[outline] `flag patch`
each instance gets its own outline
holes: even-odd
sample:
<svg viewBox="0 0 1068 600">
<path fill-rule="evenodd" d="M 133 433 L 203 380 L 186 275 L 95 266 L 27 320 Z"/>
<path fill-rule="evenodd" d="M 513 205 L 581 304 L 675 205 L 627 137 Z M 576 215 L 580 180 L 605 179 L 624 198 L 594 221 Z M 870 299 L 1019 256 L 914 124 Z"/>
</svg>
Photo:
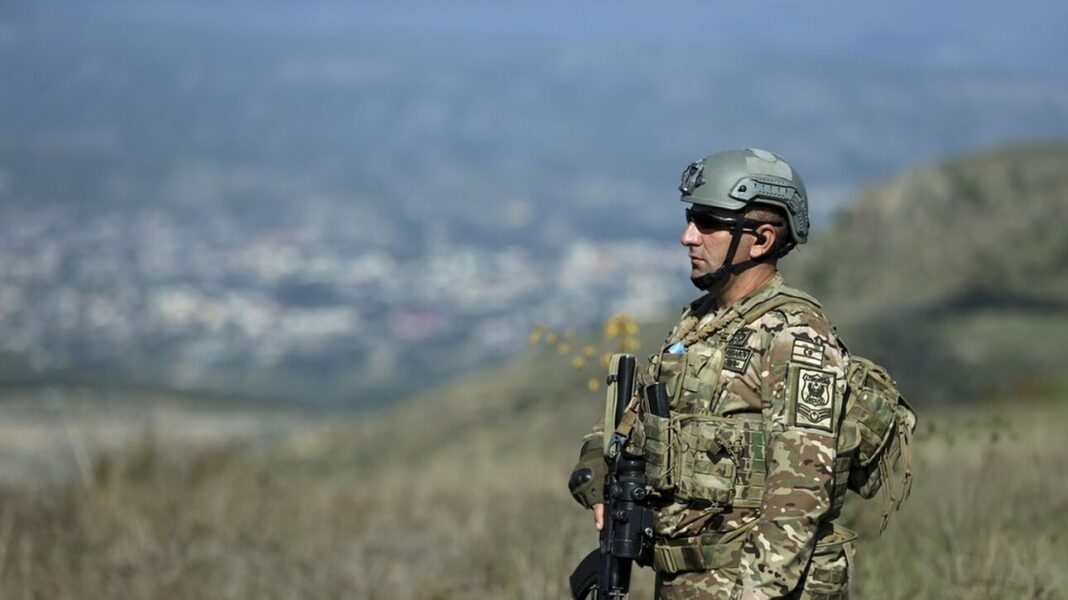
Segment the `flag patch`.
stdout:
<svg viewBox="0 0 1068 600">
<path fill-rule="evenodd" d="M 792 361 L 816 367 L 822 367 L 823 363 L 824 348 L 822 344 L 800 340 L 795 340 L 793 344 L 791 359 Z"/>
</svg>

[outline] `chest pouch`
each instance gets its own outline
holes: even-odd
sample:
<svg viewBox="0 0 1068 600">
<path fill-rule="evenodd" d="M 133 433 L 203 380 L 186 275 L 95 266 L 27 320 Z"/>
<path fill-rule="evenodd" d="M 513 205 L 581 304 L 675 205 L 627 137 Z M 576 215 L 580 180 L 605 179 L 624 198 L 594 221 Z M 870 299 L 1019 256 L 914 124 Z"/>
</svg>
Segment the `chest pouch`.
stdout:
<svg viewBox="0 0 1068 600">
<path fill-rule="evenodd" d="M 664 353 L 658 357 L 657 379 L 664 384 L 671 401 L 671 418 L 666 418 L 645 412 L 642 417 L 645 442 L 646 475 L 648 486 L 663 494 L 671 493 L 676 500 L 705 506 L 759 505 L 765 474 L 763 433 L 758 420 L 754 424 L 741 415 L 728 418 L 711 415 L 711 403 L 718 385 L 724 359 L 723 345 L 700 340 L 680 355 Z"/>
<path fill-rule="evenodd" d="M 659 356 L 655 376 L 656 380 L 663 383 L 670 399 L 672 410 L 687 413 L 709 414 L 711 410 L 711 401 L 718 384 L 724 358 L 723 347 L 701 341 L 695 343 L 682 354 L 663 353 Z"/>
<path fill-rule="evenodd" d="M 656 369 L 654 375 L 655 380 L 664 384 L 672 409 L 677 409 L 679 396 L 681 389 L 680 384 L 684 376 L 690 353 L 676 354 L 664 352 L 657 357 Z"/>
<path fill-rule="evenodd" d="M 673 432 L 673 424 L 670 418 L 656 415 L 647 410 L 642 415 L 646 483 L 654 490 L 663 493 L 673 490 L 676 485 L 671 469 L 675 460 L 676 450 L 672 447 L 678 431 Z M 688 357 L 692 356 L 691 352 L 677 354 L 668 352 L 664 352 L 655 357 L 654 379 L 663 384 L 668 398 L 671 415 L 679 410 L 681 387 L 687 369 Z"/>
<path fill-rule="evenodd" d="M 725 418 L 697 415 L 682 415 L 678 420 L 675 448 L 676 455 L 672 470 L 676 483 L 675 495 L 678 500 L 724 506 L 730 505 L 734 496 L 736 471 L 737 433 L 733 423 Z"/>
<path fill-rule="evenodd" d="M 675 483 L 671 470 L 676 455 L 672 445 L 675 435 L 672 431 L 672 424 L 670 418 L 658 416 L 647 411 L 642 416 L 644 439 L 644 449 L 646 482 L 651 488 L 660 492 L 666 492 L 674 489 Z"/>
<path fill-rule="evenodd" d="M 655 357 L 654 378 L 663 384 L 670 404 L 670 414 L 674 415 L 690 413 L 700 409 L 697 399 L 702 387 L 699 375 L 715 352 L 706 344 L 698 343 L 678 354 L 665 352 Z M 655 490 L 663 492 L 674 490 L 678 481 L 677 472 L 678 442 L 678 422 L 646 411 L 643 415 L 644 453 L 646 457 L 646 482 Z"/>
<path fill-rule="evenodd" d="M 759 506 L 766 472 L 763 431 L 758 424 L 744 419 L 688 414 L 676 415 L 666 418 L 646 413 L 643 417 L 647 483 L 655 490 L 663 494 L 672 494 L 675 500 L 708 506 Z"/>
</svg>

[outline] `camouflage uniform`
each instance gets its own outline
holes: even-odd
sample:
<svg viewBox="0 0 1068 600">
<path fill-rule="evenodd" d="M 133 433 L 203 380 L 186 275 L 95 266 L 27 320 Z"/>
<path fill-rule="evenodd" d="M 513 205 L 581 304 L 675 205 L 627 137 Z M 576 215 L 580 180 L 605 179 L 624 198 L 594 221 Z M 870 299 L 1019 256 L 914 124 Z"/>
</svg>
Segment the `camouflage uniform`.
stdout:
<svg viewBox="0 0 1068 600">
<path fill-rule="evenodd" d="M 688 306 L 660 353 L 650 358 L 649 376 L 667 386 L 671 416 L 657 416 L 633 401 L 628 452 L 644 455 L 646 483 L 655 506 L 655 545 L 651 563 L 657 574 L 657 599 L 846 598 L 854 533 L 835 525 L 849 481 L 858 432 L 852 421 L 843 419 L 848 357 L 816 300 L 783 284 L 777 272 L 766 284 L 727 306 L 719 307 L 710 293 Z M 757 148 L 719 152 L 690 164 L 682 174 L 679 200 L 689 204 L 682 245 L 703 249 L 705 231 L 730 231 L 730 243 L 714 271 L 694 267 L 693 283 L 706 291 L 763 262 L 776 260 L 807 240 L 809 226 L 807 193 L 799 175 L 781 156 Z M 581 457 L 569 485 L 575 498 L 588 507 L 602 500 L 605 469 L 601 431 L 597 428 L 585 440 Z M 782 215 L 787 231 L 761 257 L 735 256 L 745 235 L 760 243 L 768 237 L 758 229 L 772 222 L 745 218 L 750 207 Z M 883 438 L 871 440 L 868 446 L 879 446 Z"/>
<path fill-rule="evenodd" d="M 845 382 L 846 357 L 834 331 L 814 300 L 786 286 L 779 275 L 730 307 L 718 308 L 710 294 L 689 305 L 659 355 L 651 357 L 649 375 L 667 385 L 673 415 L 670 420 L 643 413 L 631 437 L 632 451 L 645 454 L 650 485 L 659 494 L 656 515 L 657 543 L 653 561 L 657 576 L 656 597 L 665 600 L 709 598 L 846 598 L 852 549 L 852 532 L 833 525 L 845 490 L 845 477 L 835 477 L 849 459 L 837 460 L 836 443 Z M 599 427 L 587 437 L 580 465 L 593 468 L 598 477 L 604 472 Z M 597 489 L 585 503 L 601 501 Z"/>
</svg>

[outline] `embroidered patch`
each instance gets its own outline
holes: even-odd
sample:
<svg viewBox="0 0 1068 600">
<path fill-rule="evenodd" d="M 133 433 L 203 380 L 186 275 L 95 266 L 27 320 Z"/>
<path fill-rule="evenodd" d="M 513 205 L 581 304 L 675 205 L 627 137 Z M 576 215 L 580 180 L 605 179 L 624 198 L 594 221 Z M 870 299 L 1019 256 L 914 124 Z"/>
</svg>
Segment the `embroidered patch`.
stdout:
<svg viewBox="0 0 1068 600">
<path fill-rule="evenodd" d="M 733 334 L 728 343 L 732 346 L 738 346 L 743 347 L 746 345 L 749 338 L 754 331 L 750 329 L 741 329 Z"/>
<path fill-rule="evenodd" d="M 742 348 L 731 346 L 727 346 L 724 353 L 724 368 L 739 373 L 744 373 L 752 356 L 753 350 L 746 348 Z"/>
<path fill-rule="evenodd" d="M 836 377 L 834 373 L 812 369 L 800 368 L 797 376 L 794 402 L 795 410 L 794 424 L 799 427 L 822 430 L 828 432 L 833 432 L 834 397 Z"/>
<path fill-rule="evenodd" d="M 795 362 L 817 367 L 821 367 L 823 363 L 823 344 L 803 341 L 804 340 L 795 340 L 793 346 L 791 360 Z"/>
</svg>

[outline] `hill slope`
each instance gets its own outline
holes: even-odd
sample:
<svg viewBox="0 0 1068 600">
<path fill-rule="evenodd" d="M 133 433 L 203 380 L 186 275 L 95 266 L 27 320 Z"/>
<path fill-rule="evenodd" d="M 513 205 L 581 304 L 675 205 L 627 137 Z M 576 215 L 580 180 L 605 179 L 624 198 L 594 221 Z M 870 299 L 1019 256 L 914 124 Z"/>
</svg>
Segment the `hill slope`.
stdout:
<svg viewBox="0 0 1068 600">
<path fill-rule="evenodd" d="M 1062 225 L 1068 221 L 1068 144 L 1050 144 L 1008 148 L 959 158 L 905 174 L 893 181 L 868 188 L 830 232 L 819 237 L 785 264 L 787 274 L 823 301 L 853 350 L 887 362 L 905 385 L 934 398 L 957 397 L 1055 376 L 1065 357 L 1061 344 L 1068 336 L 1068 237 Z"/>
</svg>

